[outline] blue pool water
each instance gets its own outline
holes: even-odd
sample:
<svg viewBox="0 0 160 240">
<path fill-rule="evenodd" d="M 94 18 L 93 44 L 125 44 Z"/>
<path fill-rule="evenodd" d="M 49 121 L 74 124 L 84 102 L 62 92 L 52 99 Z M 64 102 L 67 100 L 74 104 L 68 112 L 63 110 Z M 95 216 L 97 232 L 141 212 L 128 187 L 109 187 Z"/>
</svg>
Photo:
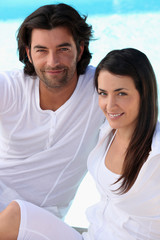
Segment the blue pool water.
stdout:
<svg viewBox="0 0 160 240">
<path fill-rule="evenodd" d="M 160 66 L 159 68 L 160 60 L 160 0 L 80 0 L 69 0 L 63 2 L 71 5 L 77 9 L 82 14 L 88 14 L 88 23 L 93 25 L 94 32 L 94 36 L 97 40 L 90 43 L 90 49 L 93 54 L 91 64 L 96 66 L 101 59 L 105 56 L 108 51 L 128 47 L 134 47 L 144 52 L 149 58 L 155 71 L 159 88 L 160 90 Z M 22 68 L 23 66 L 18 60 L 16 38 L 16 32 L 19 26 L 25 17 L 37 8 L 45 4 L 57 3 L 59 1 L 49 0 L 6 0 L 0 2 L 0 31 L 1 35 L 0 38 L 0 70 L 5 70 L 15 68 Z M 99 198 L 91 178 L 87 175 L 81 186 L 73 203 L 73 205 L 69 213 L 66 218 L 66 220 L 69 224 L 77 226 L 87 226 L 88 224 L 85 215 L 85 210 L 88 206 L 93 204 Z M 89 189 L 90 197 L 86 196 L 86 189 Z M 159 100 L 159 109 L 160 107 L 160 98 Z"/>
<path fill-rule="evenodd" d="M 158 0 L 103 0 L 69 0 L 65 0 L 62 2 L 72 5 L 72 6 L 77 8 L 81 13 L 86 14 L 93 15 L 98 14 L 109 15 L 117 13 L 120 14 L 142 13 L 151 12 L 155 12 L 160 11 L 160 1 Z M 4 0 L 6 1 L 1 1 L 0 6 L 0 19 L 6 20 L 7 19 L 12 19 L 23 18 L 25 17 L 33 11 L 40 6 L 45 4 L 49 4 L 61 2 L 62 1 L 46 0 L 13 0 L 15 1 L 9 0 Z"/>
</svg>

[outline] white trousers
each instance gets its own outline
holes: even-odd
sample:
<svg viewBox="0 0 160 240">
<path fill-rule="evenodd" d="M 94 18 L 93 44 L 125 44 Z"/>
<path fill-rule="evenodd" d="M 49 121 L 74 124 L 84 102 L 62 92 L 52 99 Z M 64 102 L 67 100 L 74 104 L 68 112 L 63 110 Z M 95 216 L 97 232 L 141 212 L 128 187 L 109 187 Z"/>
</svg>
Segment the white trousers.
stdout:
<svg viewBox="0 0 160 240">
<path fill-rule="evenodd" d="M 49 212 L 31 203 L 19 200 L 15 201 L 19 204 L 21 211 L 21 221 L 19 230 L 19 234 L 17 240 L 83 240 L 83 238 L 81 234 L 71 227 L 66 224 L 61 220 Z"/>
</svg>

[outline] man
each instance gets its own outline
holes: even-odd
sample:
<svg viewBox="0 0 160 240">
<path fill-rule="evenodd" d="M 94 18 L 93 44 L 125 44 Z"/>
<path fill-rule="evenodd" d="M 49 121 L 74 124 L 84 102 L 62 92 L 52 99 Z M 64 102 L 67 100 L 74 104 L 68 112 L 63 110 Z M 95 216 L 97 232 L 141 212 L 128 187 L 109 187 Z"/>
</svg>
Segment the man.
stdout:
<svg viewBox="0 0 160 240">
<path fill-rule="evenodd" d="M 88 65 L 91 59 L 91 55 L 88 48 L 92 35 L 92 28 L 86 22 L 86 17 L 81 17 L 77 11 L 71 7 L 65 4 L 55 4 L 44 6 L 38 9 L 25 19 L 20 27 L 17 38 L 18 42 L 19 58 L 24 64 L 24 70 L 17 70 L 10 72 L 0 73 L 0 147 L 0 212 L 13 200 L 18 199 L 25 200 L 46 209 L 61 218 L 65 216 L 74 197 L 78 187 L 86 172 L 86 164 L 88 155 L 97 142 L 98 136 L 98 128 L 102 123 L 104 118 L 103 113 L 99 110 L 97 94 L 93 84 L 94 68 Z"/>
</svg>

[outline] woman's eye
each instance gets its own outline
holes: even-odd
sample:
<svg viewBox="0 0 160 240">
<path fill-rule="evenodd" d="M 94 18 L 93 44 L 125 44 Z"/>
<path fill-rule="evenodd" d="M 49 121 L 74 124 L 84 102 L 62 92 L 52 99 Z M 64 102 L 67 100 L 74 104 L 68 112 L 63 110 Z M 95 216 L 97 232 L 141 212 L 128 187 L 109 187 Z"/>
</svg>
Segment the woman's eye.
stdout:
<svg viewBox="0 0 160 240">
<path fill-rule="evenodd" d="M 125 96 L 128 95 L 124 92 L 121 92 L 117 95 L 121 96 Z"/>
<path fill-rule="evenodd" d="M 107 96 L 107 93 L 103 92 L 98 92 L 98 95 L 105 96 Z"/>
</svg>

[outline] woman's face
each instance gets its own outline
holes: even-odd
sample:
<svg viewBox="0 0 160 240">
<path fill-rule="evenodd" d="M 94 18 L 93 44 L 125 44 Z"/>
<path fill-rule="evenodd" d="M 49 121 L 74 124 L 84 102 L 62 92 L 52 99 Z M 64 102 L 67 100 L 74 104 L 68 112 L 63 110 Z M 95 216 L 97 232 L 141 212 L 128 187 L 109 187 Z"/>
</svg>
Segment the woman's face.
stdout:
<svg viewBox="0 0 160 240">
<path fill-rule="evenodd" d="M 101 70 L 98 77 L 98 84 L 99 104 L 100 108 L 101 108 L 105 115 L 111 127 L 115 129 L 119 129 L 128 130 L 133 132 L 135 128 L 139 112 L 140 101 L 140 97 L 139 93 L 136 88 L 134 82 L 132 78 L 128 76 L 123 76 L 112 74 L 109 71 L 105 70 Z"/>
</svg>

